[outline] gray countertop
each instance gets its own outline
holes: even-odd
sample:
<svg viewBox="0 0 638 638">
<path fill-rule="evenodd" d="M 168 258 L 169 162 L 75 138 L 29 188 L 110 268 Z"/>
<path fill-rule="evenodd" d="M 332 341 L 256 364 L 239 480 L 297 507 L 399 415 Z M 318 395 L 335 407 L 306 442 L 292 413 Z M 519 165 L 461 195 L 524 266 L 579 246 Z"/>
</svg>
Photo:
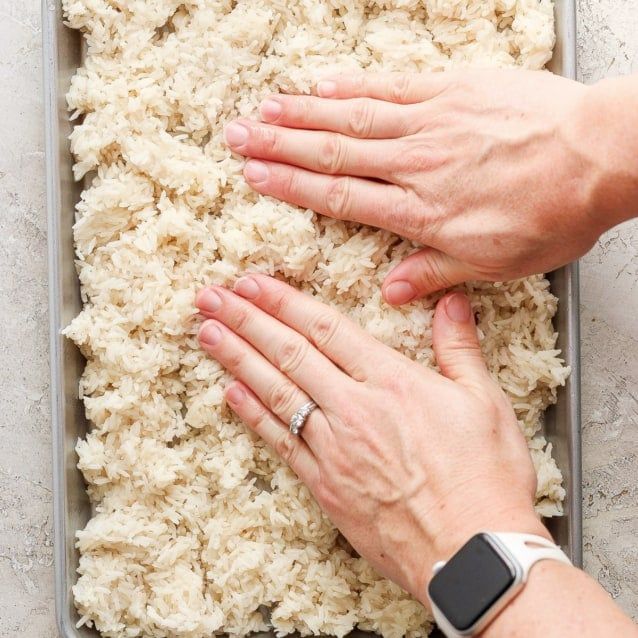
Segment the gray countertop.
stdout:
<svg viewBox="0 0 638 638">
<path fill-rule="evenodd" d="M 0 539 L 0 638 L 22 635 L 36 638 L 56 636 L 53 609 L 51 472 L 49 393 L 45 191 L 44 184 L 40 6 L 39 0 L 0 0 L 0 313 L 3 335 L 0 341 Z M 608 233 L 582 262 L 583 409 L 585 552 L 586 569 L 597 578 L 628 613 L 638 617 L 638 446 L 638 223 L 630 223 Z M 579 69 L 581 80 L 590 83 L 606 76 L 638 71 L 638 15 L 635 0 L 580 0 L 579 5 Z"/>
</svg>

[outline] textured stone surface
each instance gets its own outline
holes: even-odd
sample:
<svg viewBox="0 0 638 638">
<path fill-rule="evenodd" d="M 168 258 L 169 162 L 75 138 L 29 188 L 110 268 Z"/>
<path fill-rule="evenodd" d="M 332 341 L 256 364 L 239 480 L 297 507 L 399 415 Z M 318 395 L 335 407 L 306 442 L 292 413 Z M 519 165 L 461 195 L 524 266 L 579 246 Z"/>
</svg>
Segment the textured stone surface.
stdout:
<svg viewBox="0 0 638 638">
<path fill-rule="evenodd" d="M 4 335 L 0 341 L 0 537 L 0 638 L 21 635 L 46 638 L 56 635 L 53 610 L 51 478 L 50 457 L 47 327 L 46 226 L 44 183 L 40 27 L 40 6 L 38 0 L 0 0 L 0 212 L 0 313 Z M 632 223 L 611 231 L 583 261 L 582 274 L 584 487 L 586 567 L 630 614 L 638 618 L 638 458 L 638 223 Z M 581 78 L 586 82 L 638 70 L 638 14 L 634 0 L 581 0 L 579 10 L 579 61 Z"/>
<path fill-rule="evenodd" d="M 0 339 L 0 556 L 0 637 L 5 638 L 17 636 L 47 637 L 56 635 L 53 612 L 51 468 L 48 378 L 48 339 L 46 233 L 41 75 L 41 37 L 39 3 L 33 0 L 22 2 L 0 0 L 0 7 L 0 238 L 0 311 L 3 335 Z"/>
<path fill-rule="evenodd" d="M 638 222 L 634 221 L 612 230 L 602 238 L 592 252 L 582 260 L 581 277 L 583 416 L 584 525 L 585 568 L 598 579 L 624 609 L 638 620 L 638 302 Z M 591 83 L 608 76 L 621 75 L 638 71 L 638 13 L 635 0 L 580 0 L 579 5 L 579 74 L 584 82 Z"/>
</svg>

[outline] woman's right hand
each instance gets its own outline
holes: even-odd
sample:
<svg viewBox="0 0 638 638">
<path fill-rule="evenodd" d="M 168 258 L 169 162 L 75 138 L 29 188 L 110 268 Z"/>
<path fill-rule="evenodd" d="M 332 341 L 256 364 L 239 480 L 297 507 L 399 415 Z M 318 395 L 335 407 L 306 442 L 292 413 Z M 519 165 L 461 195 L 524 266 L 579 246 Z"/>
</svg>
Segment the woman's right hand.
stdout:
<svg viewBox="0 0 638 638">
<path fill-rule="evenodd" d="M 386 279 L 383 290 L 385 300 L 396 305 L 467 280 L 500 281 L 551 270 L 584 255 L 603 231 L 621 221 L 620 215 L 636 208 L 637 183 L 620 185 L 630 163 L 623 155 L 608 114 L 610 103 L 599 100 L 603 91 L 544 72 L 488 70 L 441 73 L 344 76 L 318 83 L 318 96 L 273 95 L 261 104 L 261 122 L 242 120 L 227 125 L 226 140 L 233 150 L 252 159 L 245 166 L 245 178 L 256 191 L 332 216 L 388 229 L 426 246 L 399 265 Z"/>
</svg>

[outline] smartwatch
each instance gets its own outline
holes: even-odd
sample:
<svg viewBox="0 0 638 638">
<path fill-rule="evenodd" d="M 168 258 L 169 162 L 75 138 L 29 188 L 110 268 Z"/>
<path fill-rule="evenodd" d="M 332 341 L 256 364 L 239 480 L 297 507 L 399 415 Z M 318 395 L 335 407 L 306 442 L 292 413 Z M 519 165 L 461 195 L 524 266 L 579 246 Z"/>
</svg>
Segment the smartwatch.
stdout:
<svg viewBox="0 0 638 638">
<path fill-rule="evenodd" d="M 536 562 L 549 559 L 571 564 L 570 560 L 559 547 L 543 537 L 516 533 L 480 533 L 471 538 L 449 561 L 436 563 L 434 567 L 434 575 L 428 587 L 428 594 L 436 623 L 444 634 L 449 638 L 477 635 L 487 627 L 510 601 L 521 591 L 527 580 L 530 569 Z"/>
</svg>

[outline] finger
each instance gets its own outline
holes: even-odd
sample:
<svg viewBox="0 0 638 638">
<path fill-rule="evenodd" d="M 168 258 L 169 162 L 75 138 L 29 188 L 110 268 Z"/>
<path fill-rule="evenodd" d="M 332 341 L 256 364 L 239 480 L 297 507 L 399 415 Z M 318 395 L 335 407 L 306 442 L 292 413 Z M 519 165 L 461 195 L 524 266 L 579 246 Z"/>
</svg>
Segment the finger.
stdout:
<svg viewBox="0 0 638 638">
<path fill-rule="evenodd" d="M 486 381 L 490 379 L 480 347 L 475 323 L 470 302 L 466 295 L 458 291 L 445 296 L 437 305 L 435 312 L 433 324 L 433 347 L 436 359 L 443 374 L 452 380 L 457 381 L 469 387 L 484 387 Z"/>
<path fill-rule="evenodd" d="M 346 100 L 329 100 L 310 96 L 276 95 L 268 98 L 260 105 L 260 114 L 263 122 L 293 128 L 331 131 L 357 138 L 369 138 L 382 139 L 402 137 L 416 133 L 419 129 L 418 116 L 413 107 L 393 104 L 384 101 L 361 98 Z"/>
<path fill-rule="evenodd" d="M 350 320 L 332 308 L 278 280 L 264 275 L 250 275 L 239 280 L 235 286 L 235 291 L 266 312 L 304 336 L 332 361 L 358 381 L 364 381 L 384 366 L 391 358 L 400 356 L 393 350 L 386 347 Z"/>
<path fill-rule="evenodd" d="M 265 406 L 285 423 L 289 423 L 291 418 L 296 411 L 310 400 L 309 396 L 303 392 L 287 377 L 277 369 L 249 344 L 222 324 L 212 319 L 203 323 L 200 329 L 199 338 L 202 348 L 256 394 Z M 304 436 L 313 450 L 320 446 L 330 426 L 322 410 L 314 410 L 309 416 L 306 422 Z"/>
<path fill-rule="evenodd" d="M 433 98 L 440 94 L 449 86 L 454 77 L 450 72 L 433 72 L 420 74 L 412 73 L 370 73 L 343 75 L 327 78 L 317 84 L 317 93 L 320 97 L 342 99 L 346 98 L 367 97 L 391 102 L 399 104 L 412 104 L 422 102 Z"/>
<path fill-rule="evenodd" d="M 389 140 L 361 140 L 335 133 L 290 129 L 243 119 L 230 123 L 225 130 L 225 139 L 232 150 L 244 156 L 269 160 L 301 167 L 320 173 L 371 177 L 379 179 L 389 179 L 392 172 L 392 158 L 397 156 L 395 143 Z"/>
<path fill-rule="evenodd" d="M 204 315 L 218 320 L 262 354 L 273 366 L 290 379 L 320 405 L 327 408 L 334 405 L 335 388 L 340 389 L 352 381 L 302 335 L 240 296 L 221 287 L 212 287 L 200 291 L 195 302 Z M 254 384 L 249 385 L 259 394 Z"/>
<path fill-rule="evenodd" d="M 244 174 L 249 185 L 258 192 L 309 209 L 332 218 L 349 221 L 355 221 L 394 232 L 404 237 L 420 241 L 428 240 L 428 230 L 425 217 L 416 195 L 412 191 L 393 184 L 385 184 L 355 177 L 325 175 L 282 164 L 251 160 L 245 165 Z"/>
<path fill-rule="evenodd" d="M 233 382 L 226 390 L 226 398 L 228 403 L 237 415 L 277 453 L 286 462 L 302 481 L 312 488 L 319 476 L 317 460 L 302 438 L 291 434 L 287 426 L 268 410 L 249 388 L 240 382 Z"/>
<path fill-rule="evenodd" d="M 475 271 L 458 260 L 438 250 L 429 247 L 419 251 L 408 257 L 387 276 L 382 287 L 382 293 L 385 300 L 392 305 L 398 306 L 468 280 L 476 278 Z"/>
</svg>

